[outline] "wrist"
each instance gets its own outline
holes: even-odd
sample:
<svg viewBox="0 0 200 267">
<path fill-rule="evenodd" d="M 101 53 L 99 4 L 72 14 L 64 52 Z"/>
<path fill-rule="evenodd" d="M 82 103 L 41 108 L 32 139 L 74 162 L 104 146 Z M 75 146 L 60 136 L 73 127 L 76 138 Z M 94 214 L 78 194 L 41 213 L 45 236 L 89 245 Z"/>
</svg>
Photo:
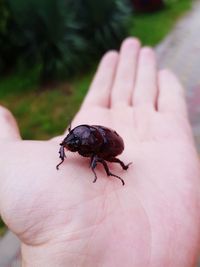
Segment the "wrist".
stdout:
<svg viewBox="0 0 200 267">
<path fill-rule="evenodd" d="M 22 267 L 58 267 L 62 267 L 71 266 L 69 267 L 79 266 L 84 267 L 93 266 L 94 262 L 94 257 L 91 256 L 89 252 L 85 253 L 81 253 L 80 247 L 73 246 L 73 244 L 68 244 L 63 241 L 63 244 L 57 243 L 34 246 L 31 246 L 23 244 L 21 246 L 22 263 Z M 98 267 L 103 265 L 100 263 L 95 265 Z"/>
<path fill-rule="evenodd" d="M 21 247 L 22 263 L 22 267 L 36 267 L 34 266 L 41 267 L 61 267 L 72 266 L 74 265 L 70 263 L 70 259 L 67 252 L 67 247 L 64 249 L 58 245 L 54 245 L 48 246 L 50 245 L 33 246 L 29 246 L 24 244 L 23 243 Z"/>
</svg>

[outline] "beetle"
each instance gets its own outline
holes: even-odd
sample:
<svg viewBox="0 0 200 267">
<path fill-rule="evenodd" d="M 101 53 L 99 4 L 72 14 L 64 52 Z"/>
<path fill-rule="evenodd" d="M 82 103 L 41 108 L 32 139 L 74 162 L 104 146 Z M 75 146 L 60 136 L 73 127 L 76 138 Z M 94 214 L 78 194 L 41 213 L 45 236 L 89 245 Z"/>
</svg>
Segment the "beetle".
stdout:
<svg viewBox="0 0 200 267">
<path fill-rule="evenodd" d="M 107 162 L 113 162 L 117 163 L 121 165 L 122 169 L 127 170 L 131 163 L 127 164 L 127 165 L 123 163 L 120 159 L 116 158 L 117 155 L 121 154 L 124 149 L 124 143 L 122 138 L 116 131 L 106 127 L 98 125 L 91 125 L 83 124 L 71 129 L 71 125 L 68 129 L 69 133 L 60 144 L 59 154 L 61 161 L 56 167 L 58 171 L 60 165 L 63 163 L 66 156 L 65 153 L 65 149 L 66 149 L 72 152 L 78 152 L 81 156 L 90 158 L 90 167 L 94 174 L 94 178 L 93 182 L 96 182 L 97 176 L 95 170 L 98 162 L 102 164 L 104 168 L 107 175 L 115 177 L 121 180 L 123 186 L 125 184 L 123 179 L 117 175 L 113 174 L 109 169 Z"/>
</svg>

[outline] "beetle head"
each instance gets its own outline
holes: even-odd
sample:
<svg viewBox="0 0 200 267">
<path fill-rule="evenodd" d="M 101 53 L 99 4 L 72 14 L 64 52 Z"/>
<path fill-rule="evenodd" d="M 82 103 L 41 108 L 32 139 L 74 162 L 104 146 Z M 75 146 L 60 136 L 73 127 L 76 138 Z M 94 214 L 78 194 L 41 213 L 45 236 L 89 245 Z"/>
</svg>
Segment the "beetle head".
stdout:
<svg viewBox="0 0 200 267">
<path fill-rule="evenodd" d="M 65 147 L 67 149 L 73 152 L 74 152 L 78 151 L 81 144 L 80 138 L 79 138 L 72 133 L 69 133 L 62 143 L 60 145 Z"/>
</svg>

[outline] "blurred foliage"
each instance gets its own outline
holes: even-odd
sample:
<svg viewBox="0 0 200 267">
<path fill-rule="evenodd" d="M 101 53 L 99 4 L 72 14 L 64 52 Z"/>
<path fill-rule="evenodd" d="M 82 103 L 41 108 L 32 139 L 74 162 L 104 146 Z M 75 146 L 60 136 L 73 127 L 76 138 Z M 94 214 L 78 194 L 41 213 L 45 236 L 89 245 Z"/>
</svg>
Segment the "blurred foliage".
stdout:
<svg viewBox="0 0 200 267">
<path fill-rule="evenodd" d="M 139 12 L 154 12 L 159 10 L 164 7 L 164 0 L 131 0 L 133 4 L 135 10 Z"/>
<path fill-rule="evenodd" d="M 0 48 L 4 55 L 2 59 L 2 68 L 6 69 L 11 68 L 17 64 L 20 67 L 32 67 L 38 63 L 41 67 L 41 77 L 43 81 L 55 80 L 70 77 L 85 70 L 85 68 L 91 66 L 93 61 L 101 56 L 103 52 L 109 49 L 118 48 L 122 40 L 128 33 L 127 20 L 130 10 L 126 2 L 122 0 L 104 0 L 100 1 L 84 0 L 56 0 L 0 0 L 3 14 L 0 23 L 0 28 L 4 33 L 0 38 Z"/>
<path fill-rule="evenodd" d="M 128 33 L 128 25 L 130 12 L 130 8 L 127 1 L 123 0 L 103 0 L 99 1 L 89 0 L 77 0 L 75 1 L 71 0 L 70 6 L 73 6 L 73 9 L 76 10 L 76 20 L 80 22 L 81 28 L 81 34 L 88 40 L 90 49 L 90 53 L 94 54 L 99 52 L 101 54 L 109 49 L 117 49 L 122 41 Z"/>
<path fill-rule="evenodd" d="M 7 22 L 9 17 L 9 12 L 4 0 L 0 0 L 0 34 L 4 34 L 6 31 Z"/>
<path fill-rule="evenodd" d="M 0 57 L 0 74 L 1 72 L 5 66 L 6 60 L 4 57 L 4 55 L 6 47 L 7 39 L 6 41 L 7 31 L 7 26 L 9 19 L 9 11 L 7 6 L 4 0 L 0 0 L 0 52 L 1 50 Z"/>
<path fill-rule="evenodd" d="M 1 216 L 0 219 L 0 236 L 1 236 L 5 233 L 6 227 L 1 219 Z"/>
</svg>

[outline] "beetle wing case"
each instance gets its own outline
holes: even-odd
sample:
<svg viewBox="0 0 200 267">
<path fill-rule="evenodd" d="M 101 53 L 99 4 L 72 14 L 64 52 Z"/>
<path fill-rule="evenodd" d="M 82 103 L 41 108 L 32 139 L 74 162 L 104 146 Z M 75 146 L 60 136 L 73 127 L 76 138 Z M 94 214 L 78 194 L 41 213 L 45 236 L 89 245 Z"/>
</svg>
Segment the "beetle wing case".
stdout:
<svg viewBox="0 0 200 267">
<path fill-rule="evenodd" d="M 105 159 L 107 158 L 114 157 L 122 153 L 124 149 L 124 144 L 123 140 L 119 134 L 115 131 L 109 128 L 102 126 L 97 125 L 93 125 L 91 126 L 98 130 L 103 138 L 104 141 L 98 154 L 98 156 L 99 156 Z"/>
</svg>

